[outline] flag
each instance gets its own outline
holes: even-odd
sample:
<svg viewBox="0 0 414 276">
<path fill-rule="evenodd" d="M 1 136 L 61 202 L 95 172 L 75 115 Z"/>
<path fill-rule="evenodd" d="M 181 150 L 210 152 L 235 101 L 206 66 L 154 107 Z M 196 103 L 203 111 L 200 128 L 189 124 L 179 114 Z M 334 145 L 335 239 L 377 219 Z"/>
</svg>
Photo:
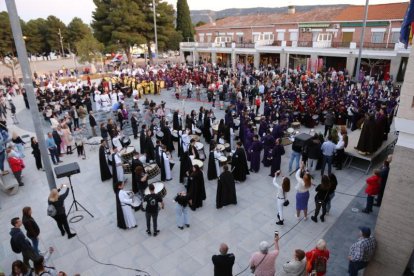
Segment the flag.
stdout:
<svg viewBox="0 0 414 276">
<path fill-rule="evenodd" d="M 410 2 L 405 15 L 404 18 L 403 22 L 401 26 L 400 37 L 400 42 L 404 44 L 406 49 L 407 48 L 409 43 L 411 43 L 413 31 L 414 14 L 414 0 L 410 0 Z"/>
</svg>

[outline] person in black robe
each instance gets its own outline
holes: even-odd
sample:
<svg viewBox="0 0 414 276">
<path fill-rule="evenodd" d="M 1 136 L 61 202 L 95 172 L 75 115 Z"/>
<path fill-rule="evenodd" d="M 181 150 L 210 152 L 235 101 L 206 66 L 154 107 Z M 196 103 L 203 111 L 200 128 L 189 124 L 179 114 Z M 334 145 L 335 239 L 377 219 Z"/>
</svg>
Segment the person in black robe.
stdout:
<svg viewBox="0 0 414 276">
<path fill-rule="evenodd" d="M 361 153 L 364 154 L 370 154 L 375 152 L 377 148 L 377 143 L 376 139 L 379 139 L 375 136 L 377 132 L 376 128 L 376 124 L 374 116 L 369 114 L 366 114 L 365 120 L 362 128 L 356 149 Z M 378 138 L 382 140 L 382 137 Z"/>
<path fill-rule="evenodd" d="M 237 204 L 237 198 L 236 193 L 235 182 L 232 174 L 229 170 L 228 166 L 224 164 L 223 168 L 223 172 L 220 176 L 218 180 L 217 190 L 216 197 L 216 208 L 218 209 L 224 206 L 231 204 Z"/>
<path fill-rule="evenodd" d="M 177 131 L 182 129 L 181 128 L 179 117 L 179 112 L 177 109 L 173 114 L 173 129 Z"/>
<path fill-rule="evenodd" d="M 167 149 L 170 153 L 175 150 L 173 143 L 171 132 L 168 122 L 164 122 L 166 123 L 162 126 L 161 130 L 164 134 L 162 141 L 162 145 L 163 143 L 167 148 Z"/>
<path fill-rule="evenodd" d="M 105 139 L 104 141 L 102 138 L 101 143 L 99 149 L 99 161 L 100 167 L 101 181 L 105 181 L 113 177 L 112 176 L 107 161 L 107 151 Z"/>
<path fill-rule="evenodd" d="M 143 163 L 140 161 L 138 152 L 134 152 L 134 154 L 131 163 L 131 168 L 132 186 L 132 190 L 134 193 L 138 193 L 138 178 L 135 172 L 137 167 L 139 166 L 143 167 Z"/>
<path fill-rule="evenodd" d="M 388 140 L 385 138 L 387 137 L 386 130 L 388 122 L 387 121 L 387 117 L 384 110 L 382 108 L 378 110 L 376 121 L 376 128 L 377 134 L 374 136 L 376 141 L 376 145 L 377 149 L 380 148 L 384 140 Z"/>
<path fill-rule="evenodd" d="M 122 229 L 127 229 L 127 227 L 125 221 L 121 204 L 119 197 L 119 192 L 122 188 L 123 182 L 118 182 L 114 183 L 113 187 L 116 197 L 116 204 L 117 222 L 117 226 Z"/>
<path fill-rule="evenodd" d="M 140 136 L 140 153 L 143 154 L 145 153 L 146 134 L 146 125 L 144 124 L 141 129 Z"/>
<path fill-rule="evenodd" d="M 236 145 L 236 149 L 233 155 L 232 156 L 232 171 L 234 179 L 234 180 L 242 182 L 246 180 L 246 175 L 250 174 L 249 173 L 249 172 L 246 155 L 245 151 L 242 147 L 242 144 L 239 140 Z"/>
<path fill-rule="evenodd" d="M 132 115 L 130 120 L 131 122 L 131 126 L 134 138 L 135 139 L 139 138 L 138 137 L 138 127 L 139 125 L 137 115 L 138 115 L 136 111 L 132 112 Z"/>
<path fill-rule="evenodd" d="M 154 151 L 155 160 L 158 166 L 161 167 L 161 142 L 160 140 L 156 140 L 156 145 Z"/>
<path fill-rule="evenodd" d="M 218 176 L 215 162 L 214 149 L 215 148 L 211 148 L 210 150 L 208 163 L 208 167 L 207 176 L 208 180 L 212 180 L 217 179 Z"/>
<path fill-rule="evenodd" d="M 198 166 L 199 165 L 194 165 L 193 168 L 193 172 L 190 174 L 188 183 L 187 192 L 191 209 L 194 211 L 203 205 L 203 200 L 207 199 L 206 198 L 206 195 L 203 174 Z"/>
<path fill-rule="evenodd" d="M 44 170 L 42 165 L 41 154 L 39 147 L 39 145 L 35 137 L 31 137 L 31 141 L 32 153 L 35 159 L 36 166 L 38 170 Z"/>
<path fill-rule="evenodd" d="M 190 156 L 194 156 L 194 159 L 200 159 L 200 158 L 197 148 L 195 147 L 195 143 L 196 143 L 195 139 L 191 139 L 190 142 L 190 144 L 188 150 Z"/>
<path fill-rule="evenodd" d="M 211 141 L 212 137 L 210 130 L 211 128 L 211 114 L 208 114 L 207 118 L 204 119 L 204 123 L 203 134 L 206 142 L 209 143 Z"/>
<path fill-rule="evenodd" d="M 266 134 L 262 139 L 263 147 L 264 152 L 262 162 L 265 167 L 269 167 L 271 165 L 272 161 L 272 152 L 274 145 L 275 140 L 271 134 L 269 130 L 268 131 L 267 129 Z"/>
<path fill-rule="evenodd" d="M 154 145 L 152 141 L 152 132 L 149 130 L 148 129 L 145 141 L 145 151 L 147 160 L 147 163 L 150 163 L 151 160 L 155 160 L 155 150 Z"/>
<path fill-rule="evenodd" d="M 285 154 L 284 146 L 280 144 L 280 139 L 276 139 L 275 142 L 272 152 L 271 171 L 269 176 L 274 177 L 275 173 L 280 170 L 281 164 L 281 156 Z"/>
<path fill-rule="evenodd" d="M 177 152 L 177 156 L 180 157 L 181 157 L 183 153 L 182 138 L 182 130 L 180 130 L 176 133 L 178 134 L 178 138 L 177 147 L 178 147 Z"/>
<path fill-rule="evenodd" d="M 192 162 L 189 156 L 188 152 L 185 152 L 181 155 L 180 160 L 180 175 L 179 182 L 185 184 L 185 185 L 188 183 L 184 183 L 184 178 L 189 176 L 189 175 L 191 172 L 192 166 Z"/>
</svg>

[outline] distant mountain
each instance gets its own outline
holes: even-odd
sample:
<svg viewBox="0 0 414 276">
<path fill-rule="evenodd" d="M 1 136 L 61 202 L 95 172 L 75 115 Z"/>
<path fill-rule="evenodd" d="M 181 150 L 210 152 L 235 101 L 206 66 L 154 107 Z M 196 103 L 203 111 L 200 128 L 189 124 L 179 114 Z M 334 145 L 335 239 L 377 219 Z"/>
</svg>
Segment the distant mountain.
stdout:
<svg viewBox="0 0 414 276">
<path fill-rule="evenodd" d="M 233 16 L 238 16 L 254 14 L 260 13 L 261 14 L 268 13 L 266 14 L 273 13 L 287 13 L 287 7 L 272 8 L 264 7 L 259 7 L 255 8 L 237 9 L 238 8 L 231 9 L 227 9 L 218 11 L 206 10 L 190 10 L 193 25 L 200 21 L 207 22 L 205 23 L 213 22 L 218 19 Z M 311 6 L 295 6 L 296 12 L 303 12 L 322 7 L 343 7 L 348 5 L 313 5 Z"/>
</svg>

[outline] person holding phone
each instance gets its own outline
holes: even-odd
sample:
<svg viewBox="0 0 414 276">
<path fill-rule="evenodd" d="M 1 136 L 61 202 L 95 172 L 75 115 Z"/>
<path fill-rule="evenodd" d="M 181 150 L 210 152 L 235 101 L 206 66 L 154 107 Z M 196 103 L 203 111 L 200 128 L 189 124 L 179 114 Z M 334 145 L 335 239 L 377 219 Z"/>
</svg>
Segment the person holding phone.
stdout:
<svg viewBox="0 0 414 276">
<path fill-rule="evenodd" d="M 262 241 L 259 245 L 259 251 L 252 254 L 249 263 L 252 273 L 257 276 L 268 275 L 276 275 L 275 265 L 276 259 L 279 253 L 279 247 L 278 243 L 279 237 L 279 233 L 275 230 L 274 245 L 274 250 L 269 252 L 270 244 L 266 241 Z"/>
<path fill-rule="evenodd" d="M 48 204 L 50 205 L 54 205 L 54 206 L 56 210 L 56 215 L 52 217 L 54 218 L 56 222 L 58 227 L 61 232 L 61 235 L 64 236 L 65 234 L 65 230 L 68 235 L 68 239 L 70 239 L 77 235 L 75 234 L 77 233 L 71 233 L 68 222 L 65 209 L 64 202 L 69 193 L 69 190 L 67 186 L 68 185 L 62 184 L 59 189 L 52 189 L 49 196 L 48 200 Z M 64 193 L 63 194 L 59 194 L 59 192 L 64 188 L 66 189 Z"/>
</svg>

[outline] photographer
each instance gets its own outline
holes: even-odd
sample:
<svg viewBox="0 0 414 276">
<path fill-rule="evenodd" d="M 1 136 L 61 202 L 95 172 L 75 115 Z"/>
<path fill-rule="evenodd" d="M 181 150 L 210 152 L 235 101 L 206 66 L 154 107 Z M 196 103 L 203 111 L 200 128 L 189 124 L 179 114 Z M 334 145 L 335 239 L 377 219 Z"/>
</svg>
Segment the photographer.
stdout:
<svg viewBox="0 0 414 276">
<path fill-rule="evenodd" d="M 274 243 L 275 249 L 270 252 L 268 250 L 270 246 L 267 241 L 262 241 L 259 246 L 259 251 L 252 254 L 249 264 L 252 272 L 255 276 L 276 275 L 275 266 L 276 259 L 279 253 L 279 246 L 278 244 L 279 236 L 275 234 Z"/>
<path fill-rule="evenodd" d="M 62 237 L 63 236 L 65 235 L 65 230 L 68 235 L 68 239 L 70 239 L 77 235 L 75 234 L 77 233 L 71 233 L 70 230 L 67 219 L 64 203 L 64 201 L 68 195 L 69 191 L 69 190 L 66 185 L 62 184 L 60 188 L 58 189 L 52 189 L 49 196 L 48 200 L 48 204 L 54 206 L 56 210 L 56 214 L 51 217 L 56 220 L 57 225 L 61 232 Z M 59 193 L 63 187 L 67 190 L 62 194 L 59 194 Z"/>
</svg>

